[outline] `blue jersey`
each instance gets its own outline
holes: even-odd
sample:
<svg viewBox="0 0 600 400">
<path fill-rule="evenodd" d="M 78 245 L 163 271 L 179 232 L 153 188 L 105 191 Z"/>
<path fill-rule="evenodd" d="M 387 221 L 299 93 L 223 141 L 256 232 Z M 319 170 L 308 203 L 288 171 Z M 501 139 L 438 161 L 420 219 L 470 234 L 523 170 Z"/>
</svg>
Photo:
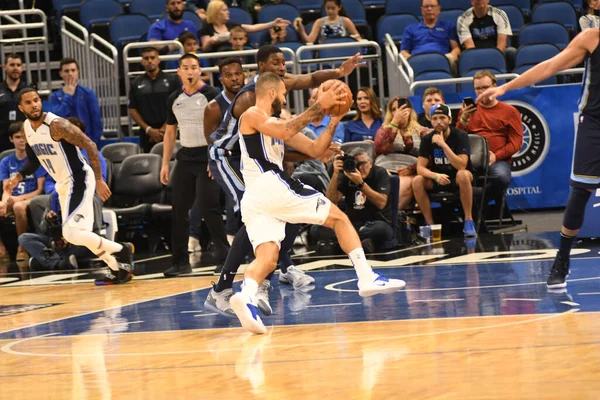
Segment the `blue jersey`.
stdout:
<svg viewBox="0 0 600 400">
<path fill-rule="evenodd" d="M 0 179 L 3 181 L 13 176 L 17 173 L 22 170 L 27 160 L 27 156 L 20 160 L 19 160 L 14 153 L 0 161 Z M 45 171 L 41 166 L 34 174 L 26 176 L 16 187 L 13 191 L 12 196 L 18 196 L 33 192 L 38 188 L 37 179 L 45 175 Z"/>
</svg>

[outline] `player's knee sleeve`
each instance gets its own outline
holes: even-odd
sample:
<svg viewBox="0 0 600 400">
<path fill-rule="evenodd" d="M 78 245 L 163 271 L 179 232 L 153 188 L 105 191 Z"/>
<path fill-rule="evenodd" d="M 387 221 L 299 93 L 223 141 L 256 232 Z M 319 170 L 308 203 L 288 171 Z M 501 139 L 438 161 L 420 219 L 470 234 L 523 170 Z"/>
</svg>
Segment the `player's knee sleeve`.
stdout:
<svg viewBox="0 0 600 400">
<path fill-rule="evenodd" d="M 588 201 L 592 193 L 584 188 L 574 187 L 569 197 L 563 219 L 563 226 L 570 230 L 579 230 L 583 224 L 585 208 Z"/>
</svg>

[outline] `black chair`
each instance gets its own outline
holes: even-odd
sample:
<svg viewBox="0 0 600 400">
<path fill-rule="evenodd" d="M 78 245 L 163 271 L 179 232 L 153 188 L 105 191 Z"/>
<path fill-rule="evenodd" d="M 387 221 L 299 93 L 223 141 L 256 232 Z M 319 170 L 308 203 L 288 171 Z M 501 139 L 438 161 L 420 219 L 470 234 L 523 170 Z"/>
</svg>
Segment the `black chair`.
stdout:
<svg viewBox="0 0 600 400">
<path fill-rule="evenodd" d="M 398 207 L 399 201 L 399 195 L 400 183 L 398 175 L 394 174 L 390 174 L 390 198 L 392 225 L 393 230 L 395 239 L 397 243 L 401 239 L 397 235 L 399 225 L 399 211 Z"/>
<path fill-rule="evenodd" d="M 168 252 L 170 248 L 170 222 L 172 215 L 172 182 L 177 162 L 175 160 L 170 162 L 170 171 L 168 184 L 163 186 L 159 202 L 151 204 L 151 218 L 153 226 L 158 229 L 159 235 L 159 240 L 154 246 L 153 251 L 156 251 L 159 245 L 162 245 Z M 166 225 L 167 229 L 161 229 L 161 227 L 165 227 Z"/>
<path fill-rule="evenodd" d="M 108 159 L 105 159 L 107 169 L 106 178 L 106 182 L 110 189 L 112 187 L 113 177 L 113 166 L 112 162 Z"/>
<path fill-rule="evenodd" d="M 151 148 L 150 153 L 152 154 L 156 154 L 162 157 L 163 156 L 164 142 L 159 142 L 161 143 L 157 143 Z M 169 161 L 174 161 L 175 159 L 176 154 L 181 147 L 182 147 L 181 143 L 178 139 L 175 143 L 175 146 L 172 153 L 171 160 Z"/>
<path fill-rule="evenodd" d="M 117 215 L 119 230 L 128 233 L 135 231 L 140 231 L 144 232 L 149 225 L 149 221 L 151 214 L 151 204 L 159 200 L 162 192 L 162 186 L 160 182 L 161 157 L 154 154 L 137 154 L 128 157 L 124 160 L 118 172 L 114 175 L 113 184 L 113 201 L 109 209 L 113 210 Z"/>
<path fill-rule="evenodd" d="M 375 159 L 374 164 L 390 171 L 396 172 L 399 168 L 412 166 L 417 163 L 418 158 L 414 156 L 409 154 L 399 153 L 389 153 L 391 154 L 380 155 Z"/>
<path fill-rule="evenodd" d="M 136 155 L 141 153 L 141 148 L 137 144 L 128 142 L 119 142 L 117 143 L 112 143 L 105 146 L 101 149 L 101 152 L 104 157 L 112 163 L 112 169 L 113 177 L 117 175 L 121 166 L 121 165 L 126 158 L 132 155 Z"/>
<path fill-rule="evenodd" d="M 471 170 L 474 178 L 472 183 L 473 189 L 473 214 L 477 214 L 476 223 L 476 229 L 479 233 L 480 225 L 483 221 L 482 217 L 489 164 L 489 149 L 487 140 L 479 135 L 469 134 Z M 444 208 L 462 208 L 460 200 L 460 194 L 457 189 L 456 191 L 442 191 L 429 194 L 430 201 L 438 203 Z"/>
<path fill-rule="evenodd" d="M 346 154 L 350 153 L 353 149 L 358 148 L 363 148 L 367 153 L 371 160 L 375 160 L 376 156 L 375 148 L 374 147 L 374 143 L 370 141 L 356 141 L 354 142 L 348 142 L 341 144 L 341 150 Z"/>
</svg>

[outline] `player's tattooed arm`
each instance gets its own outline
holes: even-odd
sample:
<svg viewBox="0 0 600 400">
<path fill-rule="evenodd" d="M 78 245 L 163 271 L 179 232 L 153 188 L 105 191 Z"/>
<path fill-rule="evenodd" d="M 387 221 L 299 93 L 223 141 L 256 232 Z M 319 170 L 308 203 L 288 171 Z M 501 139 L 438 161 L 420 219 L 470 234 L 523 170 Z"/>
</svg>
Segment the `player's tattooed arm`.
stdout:
<svg viewBox="0 0 600 400">
<path fill-rule="evenodd" d="M 100 161 L 96 144 L 77 127 L 65 119 L 61 118 L 57 118 L 50 124 L 50 134 L 53 140 L 57 141 L 64 140 L 82 149 L 86 150 L 94 174 L 97 181 L 103 179 Z"/>
<path fill-rule="evenodd" d="M 295 117 L 285 123 L 285 129 L 288 131 L 298 132 L 308 125 L 311 122 L 324 116 L 324 110 L 320 103 L 316 102 L 306 110 L 302 113 Z"/>
</svg>

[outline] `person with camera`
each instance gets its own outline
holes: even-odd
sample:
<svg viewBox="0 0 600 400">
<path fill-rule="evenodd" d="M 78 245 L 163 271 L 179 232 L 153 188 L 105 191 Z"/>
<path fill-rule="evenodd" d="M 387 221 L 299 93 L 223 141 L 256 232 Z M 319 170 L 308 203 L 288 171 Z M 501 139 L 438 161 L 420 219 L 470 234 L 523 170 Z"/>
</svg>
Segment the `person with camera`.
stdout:
<svg viewBox="0 0 600 400">
<path fill-rule="evenodd" d="M 428 192 L 433 191 L 454 191 L 459 190 L 465 220 L 463 231 L 465 237 L 473 237 L 477 235 L 472 216 L 472 205 L 473 197 L 472 188 L 473 174 L 469 171 L 470 163 L 470 145 L 468 135 L 463 131 L 450 126 L 452 119 L 450 108 L 445 103 L 431 107 L 431 120 L 435 131 L 424 136 L 421 141 L 420 152 L 417 165 L 417 175 L 412 182 L 414 195 L 427 224 L 434 224 Z"/>
<path fill-rule="evenodd" d="M 391 187 L 390 178 L 387 172 L 384 168 L 375 165 L 366 151 L 361 148 L 355 148 L 347 155 L 338 156 L 333 165 L 334 171 L 326 191 L 326 196 L 332 203 L 338 204 L 344 196 L 345 206 L 345 212 L 356 229 L 366 252 L 371 252 L 389 249 L 395 246 L 394 233 L 392 228 L 391 219 L 390 191 Z M 319 240 L 333 239 L 333 230 L 315 225 L 312 234 Z"/>
<path fill-rule="evenodd" d="M 49 199 L 42 219 L 39 228 L 39 233 L 24 233 L 19 236 L 18 241 L 20 246 L 30 255 L 29 262 L 30 270 L 37 271 L 60 269 L 75 269 L 78 267 L 77 258 L 93 258 L 96 256 L 85 247 L 72 245 L 67 242 L 63 236 L 62 229 L 62 221 L 60 205 L 57 192 L 53 192 Z M 94 203 L 95 215 L 101 208 L 101 201 L 98 196 L 95 196 Z M 96 220 L 94 225 L 94 230 L 99 231 Z"/>
</svg>

